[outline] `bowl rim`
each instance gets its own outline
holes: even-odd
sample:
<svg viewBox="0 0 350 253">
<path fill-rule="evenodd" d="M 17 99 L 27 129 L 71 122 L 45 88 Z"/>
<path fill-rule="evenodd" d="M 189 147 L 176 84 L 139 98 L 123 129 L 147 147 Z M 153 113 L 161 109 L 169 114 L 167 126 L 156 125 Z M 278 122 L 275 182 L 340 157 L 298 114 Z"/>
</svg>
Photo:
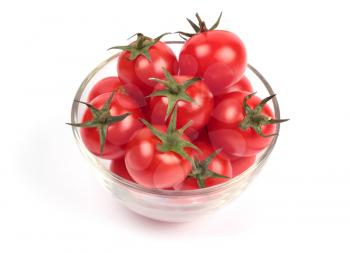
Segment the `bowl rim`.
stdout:
<svg viewBox="0 0 350 253">
<path fill-rule="evenodd" d="M 264 164 L 272 151 L 276 143 L 280 129 L 280 124 L 276 124 L 276 133 L 268 147 L 259 156 L 252 166 L 237 176 L 223 183 L 210 187 L 192 190 L 175 190 L 157 189 L 147 188 L 139 184 L 127 180 L 113 173 L 99 162 L 98 166 L 93 167 L 104 176 L 115 183 L 120 184 L 128 188 L 150 194 L 160 196 L 180 196 L 197 196 L 217 192 L 235 185 L 235 184 L 251 174 L 257 173 L 259 168 Z M 78 112 L 79 104 L 74 101 L 80 101 L 82 95 L 86 87 L 91 80 L 102 68 L 120 55 L 120 53 L 116 53 L 104 60 L 87 75 L 79 87 L 74 97 L 71 111 L 71 123 L 77 123 L 78 117 Z M 81 138 L 79 129 L 75 127 L 72 127 L 73 134 L 80 149 L 84 156 L 88 156 L 89 160 L 99 161 L 100 159 L 88 151 L 83 144 Z M 270 95 L 275 94 L 272 88 L 268 82 L 260 72 L 248 63 L 247 68 L 251 70 L 259 79 L 263 84 Z M 280 115 L 279 104 L 276 95 L 272 100 L 275 118 L 279 119 Z M 168 44 L 184 44 L 184 41 L 164 41 Z"/>
</svg>

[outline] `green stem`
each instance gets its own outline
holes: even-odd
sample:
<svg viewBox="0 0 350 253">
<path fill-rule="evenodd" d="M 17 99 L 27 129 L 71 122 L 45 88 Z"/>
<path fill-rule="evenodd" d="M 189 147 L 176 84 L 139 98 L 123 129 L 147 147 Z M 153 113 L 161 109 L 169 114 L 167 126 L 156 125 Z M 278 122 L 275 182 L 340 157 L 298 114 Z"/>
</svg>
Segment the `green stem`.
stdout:
<svg viewBox="0 0 350 253">
<path fill-rule="evenodd" d="M 142 119 L 141 120 L 146 126 L 161 142 L 157 147 L 159 151 L 164 152 L 168 152 L 170 151 L 176 153 L 187 160 L 192 163 L 193 160 L 185 150 L 186 148 L 190 148 L 198 150 L 198 147 L 183 138 L 183 134 L 182 129 L 176 129 L 177 107 L 175 107 L 171 116 L 169 124 L 167 129 L 165 133 L 158 130 L 146 120 Z"/>
<path fill-rule="evenodd" d="M 269 137 L 276 135 L 276 133 L 268 135 L 265 135 L 262 130 L 263 125 L 276 124 L 290 120 L 288 119 L 273 119 L 263 114 L 262 113 L 263 109 L 267 102 L 274 98 L 275 94 L 263 99 L 254 109 L 249 106 L 247 102 L 251 97 L 255 95 L 255 93 L 252 93 L 244 97 L 243 104 L 244 113 L 245 115 L 243 120 L 241 121 L 240 126 L 241 129 L 244 130 L 251 128 L 259 135 L 266 138 Z"/>
</svg>

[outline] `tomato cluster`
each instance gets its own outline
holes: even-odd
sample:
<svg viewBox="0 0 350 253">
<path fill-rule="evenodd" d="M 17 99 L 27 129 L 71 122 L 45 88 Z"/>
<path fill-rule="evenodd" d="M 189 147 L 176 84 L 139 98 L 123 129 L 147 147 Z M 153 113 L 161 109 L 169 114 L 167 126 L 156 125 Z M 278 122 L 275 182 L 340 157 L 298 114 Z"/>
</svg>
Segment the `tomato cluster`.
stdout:
<svg viewBox="0 0 350 253">
<path fill-rule="evenodd" d="M 187 37 L 178 59 L 170 47 L 161 40 L 165 34 L 153 39 L 138 33 L 135 41 L 126 46 L 117 46 L 112 48 L 122 50 L 118 58 L 117 69 L 118 76 L 107 77 L 96 83 L 89 93 L 87 102 L 76 101 L 88 106 L 80 123 L 71 125 L 81 128 L 81 137 L 87 149 L 100 158 L 112 160 L 110 167 L 112 172 L 128 180 L 149 188 L 187 190 L 213 186 L 224 182 L 240 174 L 253 164 L 257 154 L 269 145 L 276 131 L 276 124 L 285 120 L 274 119 L 273 110 L 266 104 L 273 96 L 261 99 L 256 96 L 250 82 L 244 75 L 247 63 L 246 50 L 241 40 L 231 31 L 215 30 L 219 23 L 221 15 L 215 24 L 208 29 L 197 13 L 198 25 L 189 20 L 196 33 L 177 32 L 182 38 Z"/>
</svg>

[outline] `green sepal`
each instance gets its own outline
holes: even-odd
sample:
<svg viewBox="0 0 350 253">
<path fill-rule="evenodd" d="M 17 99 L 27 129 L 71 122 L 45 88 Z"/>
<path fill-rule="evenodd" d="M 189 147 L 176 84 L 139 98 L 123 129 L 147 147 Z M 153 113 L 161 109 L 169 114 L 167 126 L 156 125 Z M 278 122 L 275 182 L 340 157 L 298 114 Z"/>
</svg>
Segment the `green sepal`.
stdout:
<svg viewBox="0 0 350 253">
<path fill-rule="evenodd" d="M 104 148 L 104 146 L 106 141 L 108 125 L 104 124 L 100 124 L 102 125 L 98 128 L 100 143 L 100 152 L 102 155 Z"/>
<path fill-rule="evenodd" d="M 209 166 L 213 159 L 220 153 L 222 149 L 217 149 L 212 153 L 205 159 L 201 161 L 197 158 L 194 159 L 193 166 L 192 170 L 189 176 L 196 179 L 197 183 L 200 188 L 204 188 L 206 187 L 205 183 L 205 179 L 210 178 L 229 178 L 229 177 L 216 173 L 210 170 L 209 171 Z"/>
<path fill-rule="evenodd" d="M 90 104 L 88 103 L 76 100 L 74 100 L 74 102 L 80 103 L 85 105 L 89 108 L 91 112 L 94 117 L 98 117 L 100 114 L 99 110 Z"/>
<path fill-rule="evenodd" d="M 184 149 L 187 148 L 191 148 L 199 151 L 198 147 L 183 138 L 183 134 L 184 130 L 190 126 L 191 122 L 188 123 L 180 129 L 176 129 L 177 107 L 175 107 L 170 119 L 167 129 L 165 133 L 160 131 L 151 124 L 145 119 L 140 119 L 145 125 L 161 142 L 157 147 L 159 151 L 163 152 L 167 152 L 171 151 L 179 155 L 192 163 L 193 162 L 191 158 Z"/>
<path fill-rule="evenodd" d="M 197 177 L 199 178 L 196 178 L 197 183 L 200 188 L 205 188 L 206 187 L 205 182 L 205 180 L 201 177 Z"/>
<path fill-rule="evenodd" d="M 153 39 L 149 37 L 145 36 L 141 33 L 138 33 L 129 38 L 136 36 L 137 36 L 137 38 L 135 42 L 125 46 L 114 46 L 108 49 L 108 50 L 115 49 L 119 49 L 121 50 L 130 52 L 130 55 L 128 59 L 132 61 L 136 59 L 139 55 L 143 55 L 148 61 L 152 61 L 149 51 L 151 47 L 161 40 L 161 38 L 171 33 L 165 33 Z"/>
<path fill-rule="evenodd" d="M 187 18 L 186 17 L 187 20 L 195 31 L 196 33 L 200 32 L 200 27 L 194 23 L 191 19 Z"/>
<path fill-rule="evenodd" d="M 194 30 L 196 32 L 194 33 L 183 32 L 179 31 L 177 32 L 182 39 L 186 40 L 185 36 L 186 37 L 191 37 L 199 33 L 215 30 L 218 26 L 221 20 L 222 15 L 222 11 L 214 24 L 208 29 L 205 22 L 202 20 L 198 13 L 195 14 L 196 17 L 198 22 L 198 25 L 188 18 L 186 18 L 189 23 Z"/>
<path fill-rule="evenodd" d="M 170 73 L 164 68 L 163 67 L 164 77 L 165 75 L 165 80 L 161 80 L 156 78 L 151 78 L 149 79 L 160 83 L 164 85 L 166 88 L 162 90 L 159 90 L 155 91 L 146 97 L 153 97 L 158 96 L 167 97 L 168 99 L 168 104 L 164 121 L 166 121 L 170 115 L 178 101 L 184 101 L 192 103 L 196 102 L 186 93 L 187 88 L 189 87 L 201 79 L 197 77 L 187 80 L 181 84 L 177 83 L 176 81 Z"/>
<path fill-rule="evenodd" d="M 74 100 L 77 102 L 86 105 L 90 111 L 93 117 L 92 120 L 81 123 L 67 123 L 67 124 L 75 127 L 88 128 L 97 128 L 99 133 L 100 147 L 100 152 L 102 155 L 107 137 L 107 131 L 109 126 L 121 121 L 127 117 L 132 113 L 127 113 L 116 116 L 112 116 L 109 111 L 115 91 L 113 91 L 101 109 L 96 108 L 90 104 L 85 102 Z"/>
<path fill-rule="evenodd" d="M 266 138 L 277 135 L 277 133 L 266 135 L 263 133 L 262 129 L 263 125 L 276 124 L 288 121 L 290 119 L 273 119 L 261 113 L 263 109 L 267 102 L 274 98 L 277 94 L 274 94 L 263 99 L 254 109 L 249 106 L 247 102 L 250 98 L 256 94 L 256 92 L 254 92 L 244 97 L 243 104 L 244 116 L 245 114 L 244 118 L 240 124 L 240 128 L 243 130 L 248 130 L 246 129 L 251 128 L 259 135 Z"/>
</svg>

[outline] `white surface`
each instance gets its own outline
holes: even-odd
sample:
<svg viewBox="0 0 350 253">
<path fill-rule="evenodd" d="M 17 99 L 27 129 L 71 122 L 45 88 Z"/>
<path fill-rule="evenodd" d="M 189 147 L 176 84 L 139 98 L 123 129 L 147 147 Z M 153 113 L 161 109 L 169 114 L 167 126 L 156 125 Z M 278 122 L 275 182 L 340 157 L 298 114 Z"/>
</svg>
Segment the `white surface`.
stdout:
<svg viewBox="0 0 350 253">
<path fill-rule="evenodd" d="M 156 8 L 144 1 L 97 1 L 93 4 L 82 1 L 1 1 L 0 6 L 0 67 L 1 107 L 0 142 L 1 169 L 0 174 L 0 252 L 182 252 L 199 251 L 210 252 L 219 247 L 224 252 L 349 252 L 350 198 L 349 132 L 350 128 L 349 89 L 350 81 L 349 72 L 350 44 L 349 27 L 350 19 L 347 1 L 218 1 L 155 2 Z M 64 123 L 70 120 L 71 101 L 80 82 L 93 67 L 110 54 L 104 50 L 111 46 L 125 43 L 125 39 L 139 30 L 154 37 L 164 31 L 189 30 L 184 17 L 192 18 L 196 10 L 211 23 L 222 9 L 224 13 L 221 27 L 235 31 L 245 42 L 249 55 L 249 61 L 263 73 L 277 92 L 283 117 L 290 117 L 291 121 L 283 125 L 279 141 L 269 161 L 257 179 L 239 199 L 212 216 L 190 224 L 164 224 L 147 220 L 131 213 L 115 202 L 112 196 L 101 187 L 75 145 L 71 131 Z"/>
</svg>

